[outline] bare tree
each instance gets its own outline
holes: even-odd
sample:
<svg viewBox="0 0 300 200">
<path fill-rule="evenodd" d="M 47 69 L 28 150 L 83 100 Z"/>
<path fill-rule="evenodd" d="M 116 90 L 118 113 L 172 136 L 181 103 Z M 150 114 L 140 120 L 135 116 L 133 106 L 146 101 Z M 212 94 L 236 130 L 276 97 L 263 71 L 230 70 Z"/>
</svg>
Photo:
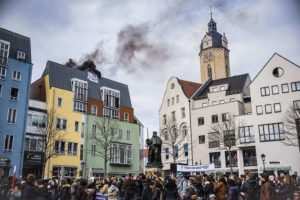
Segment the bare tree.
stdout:
<svg viewBox="0 0 300 200">
<path fill-rule="evenodd" d="M 238 127 L 235 120 L 234 116 L 231 115 L 227 113 L 226 115 L 222 116 L 222 121 L 214 124 L 214 125 L 210 126 L 213 131 L 213 132 L 209 134 L 209 140 L 213 141 L 217 141 L 220 148 L 225 148 L 228 152 L 229 163 L 230 171 L 231 175 L 233 172 L 233 165 L 232 167 L 233 162 L 233 158 L 232 153 L 233 153 L 232 148 L 237 145 L 235 144 L 239 141 L 238 132 Z"/>
<path fill-rule="evenodd" d="M 160 135 L 164 138 L 162 139 L 163 143 L 164 148 L 165 147 L 168 147 L 172 150 L 167 154 L 171 155 L 173 162 L 173 163 L 177 163 L 177 158 L 179 157 L 178 152 L 181 150 L 178 148 L 178 144 L 180 144 L 184 139 L 184 137 L 181 137 L 183 136 L 179 134 L 180 128 L 177 124 L 176 120 L 175 119 L 171 119 L 167 118 L 169 119 L 165 119 L 163 126 L 160 132 L 162 133 Z"/>
<path fill-rule="evenodd" d="M 117 141 L 120 140 L 121 136 L 118 132 L 118 127 L 117 120 L 108 117 L 104 117 L 99 120 L 95 122 L 96 128 L 97 129 L 91 132 L 93 133 L 89 136 L 92 142 L 92 144 L 96 145 L 97 148 L 88 150 L 92 152 L 97 156 L 98 156 L 104 160 L 104 176 L 107 176 L 107 166 L 113 155 L 112 154 L 110 150 L 111 150 L 111 145 Z"/>
<path fill-rule="evenodd" d="M 299 152 L 300 150 L 300 101 L 298 104 L 297 101 L 295 101 L 293 106 L 292 104 L 286 112 L 284 117 L 285 125 L 284 141 L 283 139 L 282 142 L 282 143 L 286 144 L 284 145 L 299 147 Z"/>
<path fill-rule="evenodd" d="M 56 151 L 55 150 L 55 141 L 59 140 L 61 138 L 61 134 L 57 134 L 62 130 L 58 130 L 56 126 L 56 118 L 55 114 L 56 112 L 54 106 L 52 106 L 52 108 L 48 110 L 47 114 L 47 118 L 44 125 L 38 128 L 38 129 L 42 136 L 42 151 L 44 152 L 44 156 L 42 158 L 42 166 L 43 172 L 42 177 L 46 176 L 45 175 L 45 170 L 46 164 L 51 158 L 56 156 L 58 155 Z M 50 165 L 48 162 L 47 177 L 49 177 Z"/>
</svg>

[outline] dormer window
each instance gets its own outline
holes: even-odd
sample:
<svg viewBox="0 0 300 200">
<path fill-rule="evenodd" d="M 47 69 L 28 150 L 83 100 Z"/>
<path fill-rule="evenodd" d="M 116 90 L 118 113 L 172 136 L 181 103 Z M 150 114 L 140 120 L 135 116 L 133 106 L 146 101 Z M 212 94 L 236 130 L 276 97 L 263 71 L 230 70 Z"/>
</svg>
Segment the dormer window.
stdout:
<svg viewBox="0 0 300 200">
<path fill-rule="evenodd" d="M 82 112 L 86 112 L 87 110 L 87 106 L 88 88 L 88 83 L 85 81 L 77 79 L 72 79 L 71 83 L 72 87 L 72 90 L 74 94 L 74 102 L 73 107 L 74 111 Z"/>
<path fill-rule="evenodd" d="M 175 84 L 173 82 L 171 85 L 171 89 L 174 89 L 175 88 Z"/>
<path fill-rule="evenodd" d="M 120 100 L 120 91 L 113 89 L 105 87 L 101 87 L 101 97 L 104 104 L 103 113 L 105 117 L 108 117 L 117 119 L 119 118 Z"/>
<path fill-rule="evenodd" d="M 98 83 L 98 76 L 95 74 L 91 72 L 88 72 L 88 79 L 93 82 Z"/>
<path fill-rule="evenodd" d="M 26 58 L 26 53 L 20 50 L 18 50 L 17 53 L 17 59 L 20 60 L 25 60 Z"/>
<path fill-rule="evenodd" d="M 9 54 L 10 43 L 6 41 L 0 40 L 0 66 L 1 66 L 5 67 L 7 64 L 7 62 Z"/>
</svg>

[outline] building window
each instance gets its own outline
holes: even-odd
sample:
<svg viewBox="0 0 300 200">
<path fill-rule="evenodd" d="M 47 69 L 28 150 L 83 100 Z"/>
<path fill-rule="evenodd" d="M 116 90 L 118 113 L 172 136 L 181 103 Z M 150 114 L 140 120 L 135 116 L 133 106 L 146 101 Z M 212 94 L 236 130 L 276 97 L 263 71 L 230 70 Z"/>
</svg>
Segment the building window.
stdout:
<svg viewBox="0 0 300 200">
<path fill-rule="evenodd" d="M 273 76 L 277 77 L 277 78 L 281 77 L 284 73 L 284 71 L 281 67 L 278 67 L 274 68 L 272 72 Z"/>
<path fill-rule="evenodd" d="M 60 154 L 64 154 L 65 152 L 65 142 L 63 141 L 55 141 L 54 149 L 55 153 Z"/>
<path fill-rule="evenodd" d="M 202 103 L 203 108 L 204 107 L 207 107 L 208 105 L 208 103 Z"/>
<path fill-rule="evenodd" d="M 112 89 L 106 87 L 102 87 L 101 89 L 101 93 L 102 99 L 104 103 L 103 113 L 105 117 L 113 118 L 115 119 L 119 119 L 120 99 L 120 91 Z"/>
<path fill-rule="evenodd" d="M 229 113 L 222 113 L 222 122 L 229 121 Z"/>
<path fill-rule="evenodd" d="M 124 112 L 124 121 L 129 121 L 129 113 L 128 112 Z"/>
<path fill-rule="evenodd" d="M 95 157 L 96 155 L 96 146 L 97 145 L 93 144 L 91 146 L 91 155 Z"/>
<path fill-rule="evenodd" d="M 119 134 L 118 139 L 121 140 L 122 140 L 123 136 L 123 130 L 121 129 L 119 129 Z"/>
<path fill-rule="evenodd" d="M 218 135 L 218 133 L 214 132 L 212 133 L 208 133 L 208 138 L 209 142 L 208 145 L 209 143 L 209 148 L 216 148 L 220 146 L 220 141 Z"/>
<path fill-rule="evenodd" d="M 12 151 L 13 145 L 13 136 L 11 135 L 7 135 L 5 136 L 4 147 L 4 151 Z"/>
<path fill-rule="evenodd" d="M 218 116 L 219 115 L 216 114 L 212 115 L 212 116 L 211 120 L 212 118 L 212 123 L 218 123 Z"/>
<path fill-rule="evenodd" d="M 199 117 L 198 120 L 198 126 L 204 125 L 204 117 Z"/>
<path fill-rule="evenodd" d="M 165 131 L 164 134 L 164 140 L 167 141 L 169 140 L 169 136 L 167 131 Z"/>
<path fill-rule="evenodd" d="M 175 102 L 175 98 L 173 97 L 172 97 L 172 104 L 173 106 Z"/>
<path fill-rule="evenodd" d="M 131 136 L 130 130 L 127 130 L 126 135 L 126 139 L 129 140 L 130 140 Z"/>
<path fill-rule="evenodd" d="M 176 103 L 179 103 L 179 95 L 176 95 Z"/>
<path fill-rule="evenodd" d="M 185 111 L 185 107 L 182 107 L 181 110 L 181 114 L 182 118 L 185 118 L 186 116 Z"/>
<path fill-rule="evenodd" d="M 10 108 L 8 110 L 8 123 L 16 123 L 16 113 L 17 115 L 16 109 Z"/>
<path fill-rule="evenodd" d="M 237 167 L 237 151 L 226 151 L 225 153 L 225 157 L 226 167 Z M 231 154 L 231 158 L 230 160 L 230 156 Z"/>
<path fill-rule="evenodd" d="M 76 121 L 75 122 L 74 128 L 75 126 L 75 132 L 79 132 L 79 123 L 80 122 Z"/>
<path fill-rule="evenodd" d="M 212 69 L 210 65 L 208 65 L 207 70 L 208 75 L 208 79 L 212 79 Z"/>
<path fill-rule="evenodd" d="M 12 78 L 14 80 L 20 81 L 21 79 L 21 72 L 17 71 L 13 71 Z"/>
<path fill-rule="evenodd" d="M 176 112 L 174 111 L 172 111 L 172 121 L 176 121 Z"/>
<path fill-rule="evenodd" d="M 75 143 L 69 142 L 68 145 L 68 154 L 71 155 L 77 155 L 77 143 Z"/>
<path fill-rule="evenodd" d="M 72 90 L 74 94 L 73 103 L 73 107 L 74 111 L 82 112 L 86 112 L 87 108 L 88 87 L 88 83 L 85 81 L 80 80 L 76 79 L 72 79 L 71 83 L 72 87 Z"/>
<path fill-rule="evenodd" d="M 18 88 L 11 88 L 10 97 L 11 100 L 17 100 L 18 96 L 18 92 L 19 92 Z"/>
<path fill-rule="evenodd" d="M 166 125 L 167 123 L 167 118 L 165 114 L 163 116 L 163 125 Z"/>
<path fill-rule="evenodd" d="M 273 141 L 284 140 L 284 130 L 283 123 L 274 123 L 270 124 L 266 124 L 258 125 L 259 131 L 259 135 L 261 143 L 262 142 L 269 141 Z"/>
<path fill-rule="evenodd" d="M 204 144 L 205 142 L 205 135 L 201 135 L 197 138 L 199 139 L 199 144 Z"/>
<path fill-rule="evenodd" d="M 291 85 L 291 90 L 292 92 L 299 91 L 300 91 L 300 81 L 296 82 L 292 82 Z"/>
<path fill-rule="evenodd" d="M 17 59 L 20 60 L 25 60 L 26 58 L 26 53 L 22 51 L 18 50 L 17 53 Z"/>
<path fill-rule="evenodd" d="M 169 148 L 165 148 L 165 160 L 168 160 L 169 158 Z"/>
<path fill-rule="evenodd" d="M 92 138 L 96 138 L 97 127 L 96 124 L 93 124 L 92 127 Z"/>
<path fill-rule="evenodd" d="M 75 167 L 62 167 L 54 166 L 52 169 L 52 176 L 54 176 L 61 177 L 59 176 L 68 177 L 76 177 L 77 173 L 77 168 Z"/>
<path fill-rule="evenodd" d="M 132 149 L 131 145 L 116 143 L 112 143 L 110 149 L 110 163 L 113 164 L 120 164 L 127 165 L 131 164 L 132 154 Z"/>
<path fill-rule="evenodd" d="M 0 40 L 0 66 L 1 66 L 5 67 L 7 64 L 7 62 L 9 54 L 10 43 L 6 41 Z"/>
<path fill-rule="evenodd" d="M 168 99 L 167 101 L 167 105 L 169 108 L 170 104 L 170 99 Z"/>
<path fill-rule="evenodd" d="M 27 126 L 29 127 L 44 128 L 45 128 L 47 123 L 47 119 L 46 116 L 44 116 L 33 114 L 28 114 L 27 121 Z"/>
<path fill-rule="evenodd" d="M 80 159 L 82 162 L 83 158 L 83 150 L 84 152 L 83 144 L 81 144 L 80 147 Z"/>
<path fill-rule="evenodd" d="M 66 130 L 67 126 L 67 120 L 65 119 L 57 118 L 56 125 L 56 129 L 62 130 Z"/>
<path fill-rule="evenodd" d="M 188 157 L 188 153 L 189 155 L 188 150 L 188 143 L 186 143 L 183 145 L 184 151 L 184 156 L 187 157 Z"/>
<path fill-rule="evenodd" d="M 176 149 L 174 149 L 175 151 L 175 158 L 178 158 L 179 154 L 179 147 L 177 143 L 174 148 Z"/>
<path fill-rule="evenodd" d="M 287 83 L 283 84 L 281 86 L 282 93 L 288 93 L 289 91 L 289 84 Z"/>
<path fill-rule="evenodd" d="M 62 99 L 63 98 L 59 97 L 57 99 L 57 105 L 58 107 L 62 107 Z"/>
<path fill-rule="evenodd" d="M 243 150 L 243 154 L 244 166 L 257 166 L 256 150 L 255 147 L 251 147 L 253 148 L 248 148 Z"/>
<path fill-rule="evenodd" d="M 43 140 L 41 139 L 30 138 L 26 138 L 25 141 L 25 151 L 35 152 L 39 152 L 43 151 Z"/>
<path fill-rule="evenodd" d="M 175 84 L 173 83 L 171 83 L 171 89 L 174 89 L 175 88 Z"/>
<path fill-rule="evenodd" d="M 4 80 L 6 76 L 6 68 L 2 66 L 0 66 L 0 80 Z"/>
<path fill-rule="evenodd" d="M 187 126 L 185 124 L 182 128 L 182 137 L 185 138 L 187 136 L 188 132 Z"/>
<path fill-rule="evenodd" d="M 210 164 L 214 164 L 215 166 L 215 168 L 221 168 L 221 157 L 220 159 L 221 155 L 220 152 L 212 152 L 210 153 L 209 154 Z"/>
<path fill-rule="evenodd" d="M 294 110 L 299 111 L 300 109 L 300 100 L 296 100 L 294 101 L 293 102 L 293 106 Z"/>
<path fill-rule="evenodd" d="M 83 121 L 81 124 L 81 138 L 84 138 L 85 128 L 85 124 Z"/>
<path fill-rule="evenodd" d="M 261 105 L 257 105 L 256 107 L 256 111 L 257 115 L 262 115 L 263 113 L 263 106 Z"/>
<path fill-rule="evenodd" d="M 279 103 L 274 103 L 274 112 L 276 113 L 281 112 L 281 104 Z"/>
<path fill-rule="evenodd" d="M 261 96 L 269 96 L 270 94 L 270 88 L 268 87 L 262 87 L 261 89 L 260 87 Z"/>
<path fill-rule="evenodd" d="M 272 113 L 272 105 L 270 104 L 266 104 L 265 107 L 265 113 L 268 114 Z"/>
<path fill-rule="evenodd" d="M 245 126 L 243 127 L 239 127 L 239 140 L 241 144 L 250 143 L 251 143 L 255 142 L 253 128 L 253 126 Z"/>
<path fill-rule="evenodd" d="M 279 86 L 278 85 L 274 85 L 270 88 L 272 88 L 272 95 L 280 94 L 279 93 Z"/>
<path fill-rule="evenodd" d="M 0 98 L 2 95 L 2 87 L 3 87 L 0 83 Z"/>
<path fill-rule="evenodd" d="M 236 145 L 235 130 L 225 130 L 224 133 L 224 140 L 223 138 L 224 142 L 224 145 L 228 147 L 230 146 L 234 146 Z"/>
<path fill-rule="evenodd" d="M 224 104 L 225 102 L 225 100 L 220 100 L 219 102 L 220 104 Z"/>
<path fill-rule="evenodd" d="M 92 115 L 97 115 L 97 106 L 95 105 L 91 105 L 91 109 L 90 107 L 91 110 L 90 111 Z"/>
</svg>

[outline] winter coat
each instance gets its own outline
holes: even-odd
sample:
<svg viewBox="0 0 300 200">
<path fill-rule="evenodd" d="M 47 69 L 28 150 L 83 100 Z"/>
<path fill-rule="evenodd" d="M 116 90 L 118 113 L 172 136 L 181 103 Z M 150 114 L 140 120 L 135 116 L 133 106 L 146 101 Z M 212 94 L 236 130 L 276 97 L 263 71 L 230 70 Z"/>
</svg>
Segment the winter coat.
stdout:
<svg viewBox="0 0 300 200">
<path fill-rule="evenodd" d="M 143 186 L 142 196 L 142 200 L 152 200 L 152 191 L 148 183 L 144 183 Z"/>
<path fill-rule="evenodd" d="M 26 183 L 24 186 L 22 193 L 22 200 L 31 200 L 36 199 L 37 195 L 37 191 L 35 187 L 33 185 Z"/>
<path fill-rule="evenodd" d="M 260 200 L 274 200 L 273 197 L 272 192 L 273 194 L 273 189 L 271 183 L 268 181 L 267 181 L 261 186 L 260 195 Z"/>
<path fill-rule="evenodd" d="M 218 182 L 215 188 L 215 190 L 216 200 L 226 200 L 227 188 L 227 186 L 222 182 Z"/>
<path fill-rule="evenodd" d="M 228 195 L 228 199 L 226 200 L 239 200 L 239 187 L 237 186 L 230 186 L 229 188 Z"/>
<path fill-rule="evenodd" d="M 176 200 L 178 199 L 178 195 L 177 188 L 175 181 L 171 180 L 167 182 L 166 181 L 165 188 L 165 199 L 168 200 Z"/>
<path fill-rule="evenodd" d="M 206 181 L 204 185 L 203 191 L 204 193 L 204 200 L 208 200 L 210 197 L 211 196 L 214 194 L 214 187 L 212 183 L 208 181 Z"/>
</svg>

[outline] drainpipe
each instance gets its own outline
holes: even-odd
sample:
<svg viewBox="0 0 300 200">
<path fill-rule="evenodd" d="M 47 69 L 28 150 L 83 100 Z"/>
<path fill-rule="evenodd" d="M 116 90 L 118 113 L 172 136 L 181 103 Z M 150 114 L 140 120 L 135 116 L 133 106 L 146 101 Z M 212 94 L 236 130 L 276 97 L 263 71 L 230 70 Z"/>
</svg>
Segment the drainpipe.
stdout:
<svg viewBox="0 0 300 200">
<path fill-rule="evenodd" d="M 189 104 L 189 117 L 190 129 L 190 133 L 191 147 L 191 157 L 192 165 L 194 165 L 193 150 L 192 134 L 192 130 L 191 115 L 191 100 L 190 99 L 188 100 Z"/>
</svg>

